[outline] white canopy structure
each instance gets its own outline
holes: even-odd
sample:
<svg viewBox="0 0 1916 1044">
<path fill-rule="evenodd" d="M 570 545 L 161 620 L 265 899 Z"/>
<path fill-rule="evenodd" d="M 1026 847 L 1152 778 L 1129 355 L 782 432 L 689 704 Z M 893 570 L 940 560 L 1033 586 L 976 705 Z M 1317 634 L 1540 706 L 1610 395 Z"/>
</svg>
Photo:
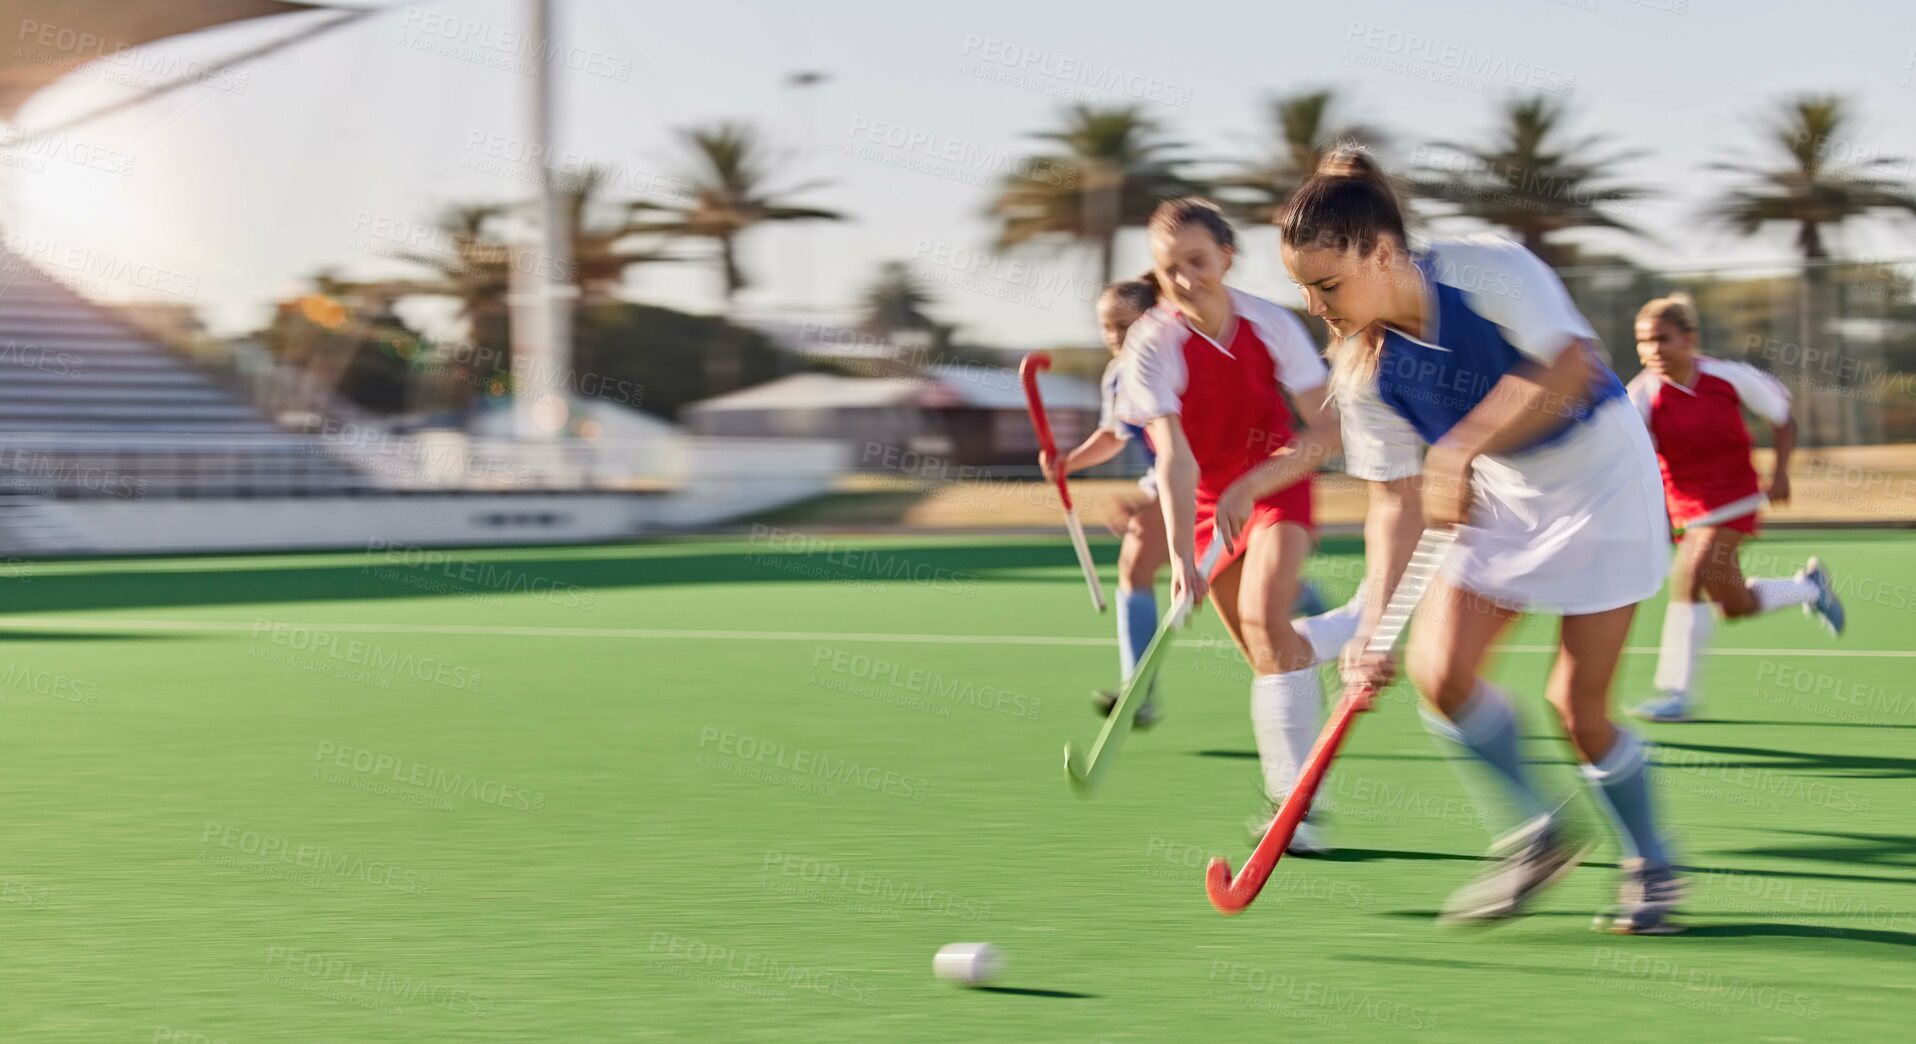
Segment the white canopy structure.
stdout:
<svg viewBox="0 0 1916 1044">
<path fill-rule="evenodd" d="M 131 3 L 120 0 L 0 0 L 0 25 L 5 25 L 15 40 L 12 50 L 0 49 L 0 119 L 13 123 L 20 109 L 36 93 L 78 67 L 157 40 L 245 20 L 327 8 L 331 5 L 273 0 L 147 0 Z"/>
</svg>

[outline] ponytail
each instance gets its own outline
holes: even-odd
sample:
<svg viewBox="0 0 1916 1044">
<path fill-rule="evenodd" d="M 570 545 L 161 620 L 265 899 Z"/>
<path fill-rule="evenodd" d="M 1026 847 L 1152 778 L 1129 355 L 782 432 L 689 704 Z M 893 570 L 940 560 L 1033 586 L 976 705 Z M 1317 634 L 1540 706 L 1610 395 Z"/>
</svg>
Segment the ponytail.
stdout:
<svg viewBox="0 0 1916 1044">
<path fill-rule="evenodd" d="M 1394 237 L 1400 244 L 1407 241 L 1403 211 L 1386 176 L 1368 150 L 1357 143 L 1345 142 L 1334 147 L 1323 156 L 1314 174 L 1297 191 L 1275 219 L 1284 246 L 1329 248 L 1341 252 L 1355 249 L 1360 257 L 1368 256 L 1384 236 Z"/>
<path fill-rule="evenodd" d="M 1301 186 L 1275 219 L 1283 246 L 1324 248 L 1343 253 L 1354 250 L 1359 258 L 1368 257 L 1387 236 L 1402 246 L 1407 240 L 1403 210 L 1387 177 L 1368 150 L 1355 142 L 1341 142 L 1322 157 L 1314 174 Z M 1331 390 L 1340 395 L 1349 394 L 1375 378 L 1382 344 L 1371 343 L 1362 331 L 1348 338 L 1334 338 L 1325 352 L 1331 366 Z"/>
<path fill-rule="evenodd" d="M 1148 311 L 1158 302 L 1159 288 L 1154 272 L 1148 272 L 1136 279 L 1109 282 L 1103 287 L 1102 294 L 1114 297 L 1141 314 Z"/>
</svg>

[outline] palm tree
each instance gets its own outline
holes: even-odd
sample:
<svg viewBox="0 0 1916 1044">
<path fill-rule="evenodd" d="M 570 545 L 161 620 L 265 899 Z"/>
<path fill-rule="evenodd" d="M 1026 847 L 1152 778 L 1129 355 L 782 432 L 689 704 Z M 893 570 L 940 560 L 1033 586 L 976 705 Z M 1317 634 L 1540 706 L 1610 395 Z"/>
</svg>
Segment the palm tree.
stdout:
<svg viewBox="0 0 1916 1044">
<path fill-rule="evenodd" d="M 1799 344 L 1817 344 L 1821 316 L 1832 314 L 1827 292 L 1827 233 L 1878 210 L 1916 214 L 1916 195 L 1888 171 L 1908 161 L 1882 155 L 1844 163 L 1832 150 L 1849 151 L 1857 116 L 1848 102 L 1836 95 L 1802 94 L 1778 100 L 1758 127 L 1767 154 L 1759 158 L 1739 157 L 1711 164 L 1711 168 L 1743 176 L 1747 183 L 1728 192 L 1709 209 L 1709 216 L 1741 234 L 1752 235 L 1777 222 L 1796 226 L 1796 244 L 1803 260 L 1803 302 L 1798 311 Z M 1804 376 L 1798 410 L 1805 434 L 1814 439 L 1810 352 L 1804 351 Z M 1841 412 L 1837 438 L 1847 441 L 1855 436 L 1858 404 L 1851 398 L 1849 408 Z"/>
<path fill-rule="evenodd" d="M 898 331 L 932 331 L 939 325 L 924 310 L 933 302 L 930 294 L 905 263 L 894 261 L 881 264 L 878 277 L 869 285 L 862 296 L 864 315 L 862 326 L 866 332 L 879 336 L 887 336 Z"/>
<path fill-rule="evenodd" d="M 505 204 L 460 204 L 445 208 L 435 220 L 436 239 L 444 248 L 431 252 L 407 250 L 393 252 L 393 257 L 428 269 L 437 276 L 437 281 L 389 280 L 376 284 L 361 284 L 368 289 L 378 284 L 396 296 L 421 295 L 454 297 L 460 301 L 462 316 L 475 325 L 492 315 L 504 315 L 508 272 L 507 247 L 502 226 L 511 211 Z"/>
<path fill-rule="evenodd" d="M 1332 89 L 1316 89 L 1270 98 L 1266 104 L 1269 135 L 1266 155 L 1216 183 L 1232 216 L 1251 223 L 1269 224 L 1307 178 L 1312 175 L 1327 151 L 1342 142 L 1356 142 L 1375 147 L 1385 143 L 1385 135 L 1374 127 L 1344 120 L 1339 96 Z"/>
<path fill-rule="evenodd" d="M 436 222 L 443 248 L 432 252 L 400 251 L 392 255 L 431 270 L 441 278 L 438 286 L 405 283 L 395 284 L 411 293 L 435 293 L 460 299 L 465 317 L 475 321 L 495 312 L 502 314 L 513 262 L 507 225 L 513 210 L 506 204 L 465 204 L 447 208 Z M 600 167 L 588 167 L 561 185 L 561 207 L 570 255 L 569 281 L 579 286 L 584 303 L 612 299 L 627 269 L 633 265 L 682 260 L 653 245 L 635 246 L 638 237 L 653 231 L 614 213 L 614 220 L 607 221 L 607 203 L 602 199 L 608 174 Z"/>
<path fill-rule="evenodd" d="M 736 294 L 749 284 L 738 257 L 738 241 L 745 231 L 763 223 L 812 220 L 845 221 L 844 213 L 795 203 L 788 197 L 819 187 L 822 182 L 807 182 L 779 190 L 769 185 L 778 159 L 760 133 L 745 123 L 723 121 L 712 125 L 680 129 L 679 138 L 692 158 L 692 167 L 682 179 L 691 186 L 691 202 L 680 205 L 640 202 L 630 205 L 634 214 L 664 212 L 667 218 L 636 221 L 634 228 L 675 237 L 709 239 L 715 244 L 727 313 L 731 311 Z M 707 387 L 715 391 L 736 386 L 743 376 L 743 348 L 730 326 L 722 326 L 717 340 L 705 354 Z"/>
<path fill-rule="evenodd" d="M 602 198 L 610 176 L 602 166 L 590 166 L 567 179 L 562 187 L 562 212 L 566 219 L 573 282 L 581 289 L 581 304 L 595 304 L 613 301 L 628 269 L 636 265 L 685 261 L 654 242 L 640 245 L 637 237 L 653 232 L 619 211 L 629 209 L 629 205 L 610 203 Z"/>
<path fill-rule="evenodd" d="M 1060 129 L 1038 133 L 1033 136 L 1061 147 L 1061 152 L 1035 157 L 1006 177 L 988 212 L 1002 223 L 997 245 L 1004 250 L 1043 240 L 1059 240 L 1089 245 L 1098 250 L 1102 281 L 1112 279 L 1116 236 L 1120 228 L 1142 226 L 1161 200 L 1200 191 L 1201 186 L 1176 172 L 1181 145 L 1163 138 L 1160 124 L 1137 106 L 1105 108 L 1077 105 L 1065 111 Z"/>
<path fill-rule="evenodd" d="M 749 229 L 763 223 L 810 220 L 840 221 L 847 218 L 840 212 L 794 203 L 788 197 L 820 187 L 823 182 L 809 182 L 778 190 L 769 185 L 777 158 L 758 130 L 742 123 L 726 121 L 711 125 L 681 129 L 678 136 L 694 162 L 684 179 L 691 187 L 691 202 L 681 205 L 640 202 L 631 205 L 633 212 L 666 212 L 666 219 L 635 222 L 635 229 L 673 236 L 713 240 L 723 279 L 723 291 L 728 311 L 738 291 L 750 284 L 738 259 L 738 238 Z"/>
<path fill-rule="evenodd" d="M 922 375 L 928 367 L 960 365 L 976 369 L 1002 367 L 1002 360 L 988 349 L 959 342 L 959 326 L 938 320 L 926 310 L 934 303 L 932 296 L 905 262 L 882 262 L 877 275 L 861 295 L 862 316 L 857 330 L 875 341 L 876 356 L 830 360 L 865 376 L 909 377 Z"/>
<path fill-rule="evenodd" d="M 1412 176 L 1418 191 L 1453 208 L 1446 216 L 1473 218 L 1508 230 L 1533 252 L 1556 264 L 1565 256 L 1548 238 L 1573 228 L 1607 228 L 1641 236 L 1646 234 L 1603 209 L 1603 205 L 1627 204 L 1647 196 L 1647 190 L 1610 181 L 1613 169 L 1645 154 L 1638 150 L 1610 151 L 1604 135 L 1576 136 L 1568 128 L 1568 104 L 1539 95 L 1513 98 L 1502 105 L 1492 141 L 1480 146 L 1451 142 L 1432 142 L 1436 156 L 1421 163 Z"/>
<path fill-rule="evenodd" d="M 1846 136 L 1856 122 L 1852 108 L 1839 96 L 1801 95 L 1781 99 L 1759 127 L 1765 145 L 1771 146 L 1767 159 L 1733 159 L 1711 164 L 1711 168 L 1746 176 L 1754 183 L 1731 191 L 1710 209 L 1713 217 L 1746 236 L 1775 221 L 1797 226 L 1796 244 L 1806 264 L 1828 259 L 1824 227 L 1834 227 L 1874 210 L 1899 210 L 1916 214 L 1916 196 L 1886 170 L 1908 162 L 1894 157 L 1877 157 L 1845 164 L 1830 156 L 1832 147 L 1853 144 Z"/>
<path fill-rule="evenodd" d="M 472 386 L 510 371 L 511 360 L 504 342 L 513 264 L 538 263 L 538 259 L 514 258 L 510 225 L 514 210 L 510 204 L 458 204 L 443 211 L 437 221 L 439 249 L 395 251 L 392 256 L 430 270 L 436 278 L 428 280 L 389 280 L 355 285 L 359 294 L 375 293 L 389 299 L 408 296 L 442 296 L 457 299 L 476 350 L 456 365 L 455 386 Z M 569 281 L 580 286 L 579 304 L 588 305 L 613 299 L 627 269 L 634 265 L 679 260 L 655 245 L 639 245 L 645 232 L 621 212 L 624 205 L 611 205 L 602 199 L 608 179 L 604 169 L 590 167 L 567 179 L 561 190 L 570 259 Z"/>
</svg>

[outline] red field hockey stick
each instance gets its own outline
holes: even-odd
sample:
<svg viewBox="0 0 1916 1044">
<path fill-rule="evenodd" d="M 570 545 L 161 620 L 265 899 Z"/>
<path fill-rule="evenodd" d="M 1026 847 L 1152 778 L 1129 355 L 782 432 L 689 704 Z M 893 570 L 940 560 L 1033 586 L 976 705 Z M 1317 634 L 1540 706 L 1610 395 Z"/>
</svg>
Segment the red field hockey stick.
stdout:
<svg viewBox="0 0 1916 1044">
<path fill-rule="evenodd" d="M 1235 879 L 1226 859 L 1214 856 L 1206 871 L 1206 891 L 1213 906 L 1226 915 L 1236 915 L 1255 900 L 1289 845 L 1357 714 L 1370 709 L 1373 692 L 1368 687 L 1349 687 L 1320 736 L 1296 784 L 1267 831 Z M 1456 536 L 1453 527 L 1426 529 L 1365 648 L 1371 654 L 1386 653 L 1393 647 Z"/>
<path fill-rule="evenodd" d="M 1021 363 L 1019 370 L 1025 393 L 1029 413 L 1042 453 L 1052 461 L 1056 484 L 1065 515 L 1068 531 L 1095 609 L 1102 614 L 1106 608 L 1105 600 L 1083 528 L 1076 514 L 1068 488 L 1067 481 L 1043 404 L 1038 384 L 1039 372 L 1050 368 L 1051 360 L 1047 352 L 1035 352 L 1026 356 Z"/>
</svg>

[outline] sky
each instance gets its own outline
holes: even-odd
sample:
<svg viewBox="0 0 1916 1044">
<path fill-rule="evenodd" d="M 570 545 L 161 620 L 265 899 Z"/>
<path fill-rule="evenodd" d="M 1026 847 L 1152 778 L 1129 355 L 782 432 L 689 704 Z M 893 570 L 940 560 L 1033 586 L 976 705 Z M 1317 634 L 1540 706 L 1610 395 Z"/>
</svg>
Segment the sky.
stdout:
<svg viewBox="0 0 1916 1044">
<path fill-rule="evenodd" d="M 1756 147 L 1755 120 L 1776 97 L 1811 90 L 1848 95 L 1863 117 L 1837 155 L 1916 157 L 1916 15 L 1905 0 L 1828 0 L 1813 7 L 1775 0 L 1535 0 L 1150 3 L 992 0 L 933 5 L 862 0 L 557 1 L 559 163 L 610 166 L 613 198 L 674 199 L 687 169 L 676 130 L 726 119 L 751 121 L 779 147 L 778 185 L 811 186 L 793 198 L 846 213 L 850 221 L 766 227 L 747 236 L 745 316 L 843 322 L 884 261 L 904 261 L 933 294 L 932 313 L 974 341 L 1016 349 L 1096 342 L 1089 301 L 1096 261 L 1083 249 L 992 251 L 991 190 L 1070 102 L 1138 103 L 1195 157 L 1220 161 L 1257 155 L 1267 138 L 1263 103 L 1275 94 L 1328 85 L 1346 94 L 1351 118 L 1393 135 L 1385 163 L 1402 170 L 1426 141 L 1484 137 L 1497 102 L 1529 86 L 1569 101 L 1579 129 L 1645 153 L 1619 174 L 1658 193 L 1629 215 L 1651 238 L 1601 241 L 1651 265 L 1692 268 L 1789 260 L 1788 230 L 1746 240 L 1702 221 L 1702 206 L 1733 181 L 1707 164 Z M 368 20 L 118 114 L 0 150 L 0 223 L 10 248 L 67 272 L 97 296 L 187 301 L 221 333 L 250 331 L 319 269 L 360 277 L 424 274 L 390 255 L 437 245 L 430 222 L 447 205 L 527 199 L 525 59 L 513 46 L 524 16 L 515 0 L 385 4 Z M 295 15 L 178 38 L 79 68 L 24 108 L 15 135 L 53 126 L 190 68 L 331 15 Z M 722 308 L 716 267 L 703 261 L 632 269 L 625 292 L 634 299 L 702 313 Z M 1294 303 L 1269 230 L 1248 230 L 1234 283 Z M 1872 221 L 1839 241 L 1842 255 L 1880 260 L 1916 259 L 1916 225 Z M 1120 239 L 1119 271 L 1146 267 L 1141 236 Z M 1916 160 L 1900 159 L 1892 173 L 1916 189 Z M 814 86 L 792 87 L 795 72 L 825 73 Z"/>
</svg>

